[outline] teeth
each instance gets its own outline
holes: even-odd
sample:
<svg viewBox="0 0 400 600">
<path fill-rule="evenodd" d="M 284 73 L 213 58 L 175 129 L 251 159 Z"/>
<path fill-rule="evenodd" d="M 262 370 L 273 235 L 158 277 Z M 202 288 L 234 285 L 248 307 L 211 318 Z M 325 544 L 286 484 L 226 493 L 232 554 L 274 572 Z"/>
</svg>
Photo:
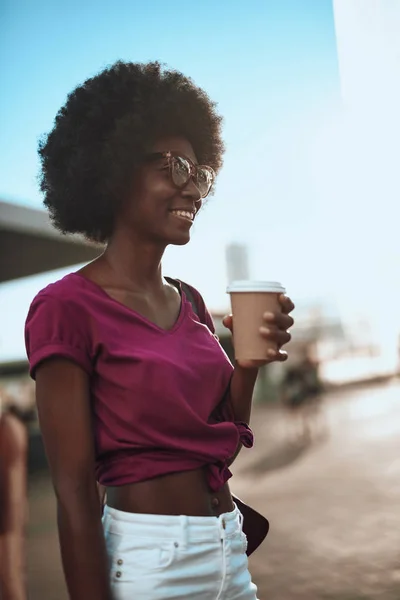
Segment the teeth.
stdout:
<svg viewBox="0 0 400 600">
<path fill-rule="evenodd" d="M 172 210 L 171 212 L 176 215 L 182 217 L 192 220 L 194 216 L 192 212 L 188 211 L 178 210 Z"/>
</svg>

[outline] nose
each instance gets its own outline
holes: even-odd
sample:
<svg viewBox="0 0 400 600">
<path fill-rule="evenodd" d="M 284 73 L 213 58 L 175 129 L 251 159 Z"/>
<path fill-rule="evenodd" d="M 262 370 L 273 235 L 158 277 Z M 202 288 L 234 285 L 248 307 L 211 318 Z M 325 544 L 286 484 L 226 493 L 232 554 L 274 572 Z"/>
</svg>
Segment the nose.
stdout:
<svg viewBox="0 0 400 600">
<path fill-rule="evenodd" d="M 186 186 L 182 189 L 181 193 L 182 197 L 188 200 L 190 199 L 193 202 L 198 203 L 202 201 L 201 195 L 199 191 L 195 185 L 193 180 L 191 176 Z M 198 205 L 197 208 L 199 208 Z"/>
</svg>

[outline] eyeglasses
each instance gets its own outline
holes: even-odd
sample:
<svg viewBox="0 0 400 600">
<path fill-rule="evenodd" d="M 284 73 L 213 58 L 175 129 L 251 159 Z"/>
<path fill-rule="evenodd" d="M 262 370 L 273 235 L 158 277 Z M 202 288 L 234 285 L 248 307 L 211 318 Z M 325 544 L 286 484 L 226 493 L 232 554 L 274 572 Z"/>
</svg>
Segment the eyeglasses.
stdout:
<svg viewBox="0 0 400 600">
<path fill-rule="evenodd" d="M 175 155 L 168 151 L 148 154 L 144 159 L 152 161 L 166 158 L 171 180 L 177 189 L 184 189 L 188 184 L 191 178 L 202 199 L 206 198 L 210 192 L 216 176 L 214 171 L 211 167 L 204 165 L 195 165 L 190 159 Z"/>
</svg>

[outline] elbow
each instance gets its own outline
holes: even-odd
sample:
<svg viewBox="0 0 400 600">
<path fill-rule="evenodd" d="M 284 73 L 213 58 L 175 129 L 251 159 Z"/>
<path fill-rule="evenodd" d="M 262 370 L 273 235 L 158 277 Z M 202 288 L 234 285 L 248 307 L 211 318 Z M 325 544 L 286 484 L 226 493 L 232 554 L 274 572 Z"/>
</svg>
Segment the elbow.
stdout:
<svg viewBox="0 0 400 600">
<path fill-rule="evenodd" d="M 73 509 L 77 506 L 87 506 L 92 508 L 99 505 L 99 501 L 96 483 L 93 474 L 90 478 L 86 477 L 63 477 L 57 478 L 53 481 L 53 485 L 58 508 L 65 509 Z"/>
</svg>

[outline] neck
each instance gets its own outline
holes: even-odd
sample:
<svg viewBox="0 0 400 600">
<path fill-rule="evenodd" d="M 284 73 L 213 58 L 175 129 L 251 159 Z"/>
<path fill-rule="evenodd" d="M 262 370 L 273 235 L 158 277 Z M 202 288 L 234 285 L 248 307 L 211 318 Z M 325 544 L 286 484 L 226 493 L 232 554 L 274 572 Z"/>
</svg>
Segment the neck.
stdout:
<svg viewBox="0 0 400 600">
<path fill-rule="evenodd" d="M 139 289 L 144 290 L 159 289 L 163 284 L 162 268 L 161 261 L 166 247 L 155 243 L 136 238 L 129 231 L 129 235 L 122 232 L 117 234 L 110 240 L 104 253 L 103 258 L 119 282 L 124 283 L 132 289 Z"/>
</svg>

